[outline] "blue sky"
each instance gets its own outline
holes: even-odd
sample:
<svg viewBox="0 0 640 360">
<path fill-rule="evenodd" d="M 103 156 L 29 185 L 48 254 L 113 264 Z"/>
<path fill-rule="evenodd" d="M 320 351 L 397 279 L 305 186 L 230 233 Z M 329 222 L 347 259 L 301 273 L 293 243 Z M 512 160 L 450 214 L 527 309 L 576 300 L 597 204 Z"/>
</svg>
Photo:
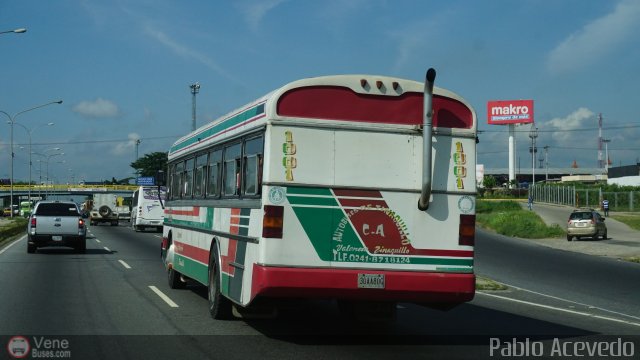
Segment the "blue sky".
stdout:
<svg viewBox="0 0 640 360">
<path fill-rule="evenodd" d="M 438 70 L 436 85 L 458 93 L 470 102 L 478 114 L 480 134 L 478 162 L 490 168 L 507 167 L 507 127 L 486 124 L 486 103 L 490 100 L 534 99 L 538 146 L 549 146 L 549 167 L 568 167 L 575 160 L 581 168 L 597 166 L 597 113 L 603 113 L 605 138 L 610 139 L 609 155 L 615 166 L 634 164 L 640 155 L 640 120 L 637 107 L 640 102 L 640 2 L 632 0 L 608 1 L 595 0 L 521 1 L 298 0 L 178 1 L 152 0 L 125 1 L 71 0 L 45 1 L 0 1 L 0 31 L 27 28 L 25 34 L 0 34 L 0 109 L 11 114 L 61 98 L 64 104 L 48 106 L 19 115 L 15 121 L 32 130 L 33 151 L 40 152 L 59 146 L 66 155 L 50 157 L 50 177 L 64 183 L 72 177 L 91 181 L 132 176 L 136 139 L 140 139 L 139 154 L 168 150 L 171 143 L 191 130 L 191 96 L 188 84 L 198 82 L 202 85 L 197 98 L 198 127 L 290 81 L 313 76 L 339 74 L 375 74 L 422 80 L 428 66 Z M 16 179 L 28 180 L 28 132 L 16 125 L 13 138 L 17 144 L 14 170 Z M 0 131 L 0 178 L 9 178 L 9 126 L 4 119 Z M 527 125 L 516 139 L 521 167 L 531 168 Z M 38 163 L 35 155 L 33 178 L 37 178 Z"/>
</svg>

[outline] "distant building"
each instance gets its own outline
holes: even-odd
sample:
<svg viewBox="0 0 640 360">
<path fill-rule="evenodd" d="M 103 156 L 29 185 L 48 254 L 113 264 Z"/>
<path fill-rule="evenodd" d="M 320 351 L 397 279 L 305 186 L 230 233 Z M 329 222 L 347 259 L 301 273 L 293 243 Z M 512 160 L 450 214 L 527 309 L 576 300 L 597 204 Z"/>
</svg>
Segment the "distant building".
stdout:
<svg viewBox="0 0 640 360">
<path fill-rule="evenodd" d="M 615 167 L 609 168 L 608 172 L 609 178 L 607 182 L 609 184 L 615 184 L 623 186 L 640 186 L 640 162 L 639 164 L 633 165 Z"/>
</svg>

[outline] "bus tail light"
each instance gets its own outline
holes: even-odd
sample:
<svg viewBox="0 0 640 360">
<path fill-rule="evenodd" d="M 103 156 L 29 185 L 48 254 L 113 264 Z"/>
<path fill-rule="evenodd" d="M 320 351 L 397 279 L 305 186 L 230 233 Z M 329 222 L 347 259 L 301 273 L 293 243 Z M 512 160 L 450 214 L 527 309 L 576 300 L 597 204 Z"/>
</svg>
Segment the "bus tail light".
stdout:
<svg viewBox="0 0 640 360">
<path fill-rule="evenodd" d="M 283 219 L 284 207 L 280 206 L 266 205 L 264 207 L 263 227 L 262 238 L 282 238 L 283 234 Z"/>
<path fill-rule="evenodd" d="M 470 246 L 474 246 L 475 232 L 475 215 L 468 215 L 460 214 L 459 237 L 459 245 Z"/>
</svg>

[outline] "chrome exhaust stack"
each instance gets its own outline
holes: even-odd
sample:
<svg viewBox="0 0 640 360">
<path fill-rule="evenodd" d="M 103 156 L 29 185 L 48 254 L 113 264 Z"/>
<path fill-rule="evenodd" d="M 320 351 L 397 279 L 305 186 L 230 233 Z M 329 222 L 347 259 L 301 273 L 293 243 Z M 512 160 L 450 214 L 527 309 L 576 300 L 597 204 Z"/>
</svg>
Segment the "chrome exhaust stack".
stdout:
<svg viewBox="0 0 640 360">
<path fill-rule="evenodd" d="M 423 109 L 424 113 L 423 126 L 423 165 L 422 188 L 420 197 L 418 203 L 418 209 L 424 211 L 428 209 L 430 196 L 432 191 L 432 135 L 433 113 L 433 94 L 434 82 L 436 75 L 435 69 L 429 68 L 426 74 L 426 78 L 424 86 L 424 96 Z"/>
</svg>

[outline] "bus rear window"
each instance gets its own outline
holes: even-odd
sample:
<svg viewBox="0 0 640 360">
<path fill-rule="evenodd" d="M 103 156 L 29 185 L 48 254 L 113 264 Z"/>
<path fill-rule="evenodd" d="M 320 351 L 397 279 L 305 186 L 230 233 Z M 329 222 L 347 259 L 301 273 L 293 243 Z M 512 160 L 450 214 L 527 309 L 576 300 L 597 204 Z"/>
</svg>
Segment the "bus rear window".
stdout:
<svg viewBox="0 0 640 360">
<path fill-rule="evenodd" d="M 406 125 L 421 125 L 423 121 L 423 93 L 407 92 L 399 96 L 390 96 L 359 94 L 346 87 L 330 86 L 311 86 L 291 90 L 282 95 L 277 105 L 277 113 L 282 116 L 331 120 L 338 120 Z M 433 121 L 433 127 L 470 129 L 473 125 L 473 118 L 471 110 L 465 105 L 457 100 L 441 96 L 435 95 L 433 102 L 435 113 Z"/>
</svg>

